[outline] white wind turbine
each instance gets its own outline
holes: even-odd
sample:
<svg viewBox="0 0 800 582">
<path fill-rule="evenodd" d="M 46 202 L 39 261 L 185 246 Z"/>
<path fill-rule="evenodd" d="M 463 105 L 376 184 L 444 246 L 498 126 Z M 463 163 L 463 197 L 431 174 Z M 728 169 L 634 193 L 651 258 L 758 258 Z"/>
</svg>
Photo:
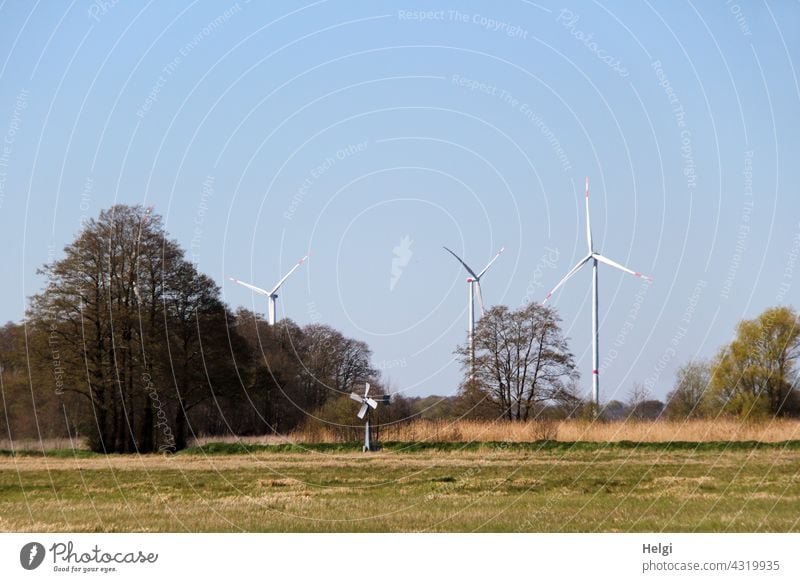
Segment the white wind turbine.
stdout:
<svg viewBox="0 0 800 582">
<path fill-rule="evenodd" d="M 599 335 L 598 312 L 598 262 L 601 262 L 630 274 L 652 282 L 652 277 L 645 276 L 601 255 L 594 250 L 591 231 L 589 209 L 589 181 L 587 176 L 585 188 L 586 231 L 589 254 L 575 265 L 567 274 L 547 295 L 542 304 L 546 303 L 553 293 L 558 289 L 587 263 L 591 260 L 593 269 L 592 296 L 592 401 L 595 407 L 595 411 L 599 410 Z"/>
<path fill-rule="evenodd" d="M 229 277 L 230 280 L 247 288 L 257 293 L 268 297 L 268 319 L 269 325 L 274 325 L 276 321 L 276 301 L 278 297 L 277 292 L 283 284 L 309 257 L 308 254 L 298 261 L 290 271 L 280 279 L 278 283 L 269 291 L 241 281 L 232 277 Z"/>
<path fill-rule="evenodd" d="M 366 382 L 365 390 L 363 396 L 353 392 L 349 395 L 351 399 L 361 404 L 361 408 L 357 414 L 358 418 L 365 421 L 365 439 L 363 449 L 364 452 L 368 452 L 372 450 L 372 445 L 370 435 L 371 428 L 370 425 L 370 419 L 371 409 L 373 410 L 377 408 L 379 402 L 368 396 L 370 388 L 370 384 Z"/>
<path fill-rule="evenodd" d="M 465 280 L 469 287 L 468 326 L 468 343 L 470 367 L 470 378 L 473 378 L 474 366 L 474 344 L 475 316 L 474 307 L 475 289 L 477 289 L 477 294 L 479 306 L 482 316 L 485 312 L 485 307 L 480 284 L 480 280 L 490 267 L 504 251 L 504 247 L 502 247 L 481 272 L 477 274 L 457 255 L 447 247 L 442 247 L 459 261 L 471 276 Z"/>
</svg>

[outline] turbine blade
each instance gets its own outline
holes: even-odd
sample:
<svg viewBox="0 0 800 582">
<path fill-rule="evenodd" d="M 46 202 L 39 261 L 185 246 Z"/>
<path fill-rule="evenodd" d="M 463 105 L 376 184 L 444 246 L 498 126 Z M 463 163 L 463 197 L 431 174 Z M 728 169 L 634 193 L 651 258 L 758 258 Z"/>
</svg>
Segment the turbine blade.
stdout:
<svg viewBox="0 0 800 582">
<path fill-rule="evenodd" d="M 506 248 L 502 247 L 501 248 L 497 253 L 490 261 L 483 270 L 479 273 L 477 277 L 478 279 L 484 275 L 484 274 L 489 268 L 499 257 L 504 251 L 505 249 Z"/>
<path fill-rule="evenodd" d="M 618 263 L 599 254 L 595 253 L 592 256 L 599 261 L 623 271 L 630 274 L 644 279 L 648 281 L 652 281 L 652 278 L 644 275 L 638 272 L 632 270 Z"/>
<path fill-rule="evenodd" d="M 366 398 L 369 392 L 370 388 L 370 384 L 367 382 L 365 387 L 364 398 Z"/>
<path fill-rule="evenodd" d="M 585 187 L 585 198 L 586 230 L 587 236 L 588 250 L 590 254 L 594 252 L 593 246 L 591 226 L 590 223 L 589 200 L 589 180 L 586 176 Z"/>
<path fill-rule="evenodd" d="M 296 270 L 308 259 L 309 255 L 306 255 L 296 263 L 292 269 L 282 278 L 280 280 L 274 287 L 269 294 L 274 295 L 282 285 L 294 272 Z"/>
<path fill-rule="evenodd" d="M 456 258 L 472 276 L 473 278 L 477 279 L 479 278 L 471 268 L 457 255 L 451 250 L 446 247 L 442 247 Z"/>
<path fill-rule="evenodd" d="M 376 409 L 378 404 L 374 399 L 370 398 L 366 398 L 365 403 L 369 405 L 371 408 Z"/>
<path fill-rule="evenodd" d="M 230 280 L 251 290 L 261 295 L 270 296 L 269 292 L 263 289 L 236 279 L 232 277 L 229 277 Z"/>
<path fill-rule="evenodd" d="M 585 264 L 592 258 L 592 255 L 588 255 L 583 259 L 576 264 L 567 274 L 546 296 L 542 304 L 546 303 L 556 290 L 558 289 L 569 279 Z"/>
<path fill-rule="evenodd" d="M 474 282 L 477 288 L 477 295 L 479 307 L 481 314 L 481 316 L 485 315 L 485 309 L 480 282 L 479 280 Z"/>
<path fill-rule="evenodd" d="M 368 406 L 366 402 L 365 402 L 360 409 L 357 415 L 359 419 L 363 420 L 365 416 L 368 409 Z"/>
<path fill-rule="evenodd" d="M 357 402 L 362 403 L 363 401 L 363 397 L 356 393 L 351 393 L 350 396 L 351 399 Z"/>
</svg>

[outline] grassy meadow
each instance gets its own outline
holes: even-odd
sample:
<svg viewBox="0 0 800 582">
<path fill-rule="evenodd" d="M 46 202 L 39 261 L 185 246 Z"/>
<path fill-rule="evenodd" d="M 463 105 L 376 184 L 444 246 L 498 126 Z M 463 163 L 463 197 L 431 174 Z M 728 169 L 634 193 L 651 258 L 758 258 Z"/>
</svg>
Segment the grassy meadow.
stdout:
<svg viewBox="0 0 800 582">
<path fill-rule="evenodd" d="M 170 456 L 105 456 L 79 450 L 59 449 L 0 454 L 0 531 L 137 532 L 141 531 L 396 532 L 429 531 L 531 532 L 692 531 L 800 531 L 800 440 L 757 442 L 749 439 L 736 442 L 632 442 L 626 439 L 613 442 L 387 442 L 381 452 L 361 454 L 357 443 L 299 444 L 208 443 Z"/>
</svg>

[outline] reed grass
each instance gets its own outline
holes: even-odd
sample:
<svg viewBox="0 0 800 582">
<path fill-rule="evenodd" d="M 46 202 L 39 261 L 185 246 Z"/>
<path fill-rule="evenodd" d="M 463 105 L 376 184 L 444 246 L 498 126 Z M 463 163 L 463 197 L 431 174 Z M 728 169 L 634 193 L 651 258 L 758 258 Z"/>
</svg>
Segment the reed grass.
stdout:
<svg viewBox="0 0 800 582">
<path fill-rule="evenodd" d="M 714 419 L 716 420 L 654 421 L 595 422 L 576 420 L 541 420 L 525 422 L 485 421 L 475 420 L 437 421 L 422 420 L 377 427 L 378 438 L 383 441 L 408 442 L 529 442 L 546 440 L 566 442 L 617 442 L 622 441 L 645 442 L 734 442 L 741 441 L 780 442 L 800 439 L 800 420 L 775 420 L 759 422 L 738 421 L 734 419 Z M 336 443 L 359 439 L 364 429 L 315 426 L 297 430 L 290 435 L 289 442 L 300 443 Z"/>
<path fill-rule="evenodd" d="M 652 421 L 593 422 L 580 420 L 540 420 L 525 422 L 462 420 L 453 421 L 435 420 L 419 420 L 376 427 L 376 437 L 383 442 L 426 443 L 517 442 L 557 441 L 567 443 L 584 442 L 619 442 L 624 441 L 648 443 L 692 442 L 780 442 L 800 440 L 800 420 L 775 420 L 756 422 L 739 421 L 731 419 L 673 421 L 662 420 Z M 204 447 L 209 444 L 259 446 L 353 443 L 363 439 L 363 427 L 330 427 L 316 424 L 293 431 L 287 435 L 268 435 L 252 436 L 218 435 L 197 436 L 189 441 L 189 447 Z M 50 438 L 46 439 L 0 439 L 0 451 L 88 451 L 88 445 L 81 439 Z"/>
</svg>

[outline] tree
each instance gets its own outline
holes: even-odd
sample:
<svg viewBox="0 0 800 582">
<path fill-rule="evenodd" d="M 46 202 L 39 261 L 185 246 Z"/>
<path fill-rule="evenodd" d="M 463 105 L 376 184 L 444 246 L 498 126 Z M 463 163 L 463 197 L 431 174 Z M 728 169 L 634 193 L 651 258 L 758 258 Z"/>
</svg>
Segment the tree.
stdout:
<svg viewBox="0 0 800 582">
<path fill-rule="evenodd" d="M 599 418 L 606 420 L 613 421 L 625 420 L 628 415 L 628 407 L 622 402 L 618 400 L 610 400 L 602 408 Z"/>
<path fill-rule="evenodd" d="M 628 416 L 632 416 L 636 417 L 636 411 L 642 404 L 648 400 L 650 393 L 648 389 L 640 382 L 635 382 L 630 392 L 627 401 L 627 406 Z"/>
<path fill-rule="evenodd" d="M 427 420 L 436 420 L 457 418 L 456 407 L 457 398 L 452 396 L 440 396 L 432 395 L 425 397 L 410 397 L 405 399 L 409 406 L 409 416 L 416 418 Z"/>
<path fill-rule="evenodd" d="M 167 238 L 160 218 L 141 206 L 116 205 L 88 222 L 75 240 L 64 248 L 64 258 L 44 266 L 40 271 L 47 279 L 45 290 L 32 298 L 27 317 L 31 325 L 31 352 L 39 369 L 46 369 L 57 350 L 62 371 L 60 394 L 80 400 L 79 423 L 93 450 L 105 452 L 172 450 L 185 446 L 187 414 L 195 406 L 233 387 L 236 376 L 231 353 L 240 352 L 240 344 L 225 328 L 228 315 L 213 281 L 196 271 L 176 242 Z"/>
<path fill-rule="evenodd" d="M 241 381 L 239 368 L 247 369 L 249 362 L 249 352 L 243 337 L 228 328 L 228 322 L 233 322 L 233 317 L 219 298 L 219 288 L 210 278 L 196 271 L 192 264 L 182 261 L 173 274 L 165 291 L 163 302 L 166 323 L 165 338 L 169 349 L 166 360 L 170 366 L 170 375 L 174 380 L 175 391 L 167 393 L 170 403 L 174 409 L 174 422 L 173 427 L 176 449 L 183 449 L 187 443 L 187 432 L 190 428 L 192 410 L 213 400 L 213 408 L 220 409 L 220 399 L 230 399 Z"/>
<path fill-rule="evenodd" d="M 503 415 L 498 413 L 498 406 L 495 400 L 491 398 L 485 384 L 479 380 L 466 378 L 459 388 L 458 394 L 453 405 L 453 417 L 481 420 L 492 420 Z"/>
<path fill-rule="evenodd" d="M 755 319 L 742 321 L 737 327 L 735 339 L 720 351 L 713 363 L 710 388 L 704 400 L 704 405 L 712 413 L 734 414 L 742 417 L 798 415 L 791 381 L 795 376 L 795 365 L 800 355 L 800 321 L 796 312 L 788 307 L 775 307 L 765 311 Z"/>
<path fill-rule="evenodd" d="M 47 353 L 47 360 L 41 365 L 37 365 L 37 360 L 32 355 L 37 346 L 37 339 L 32 329 L 20 324 L 10 322 L 0 328 L 0 434 L 12 440 L 27 439 L 66 438 L 79 436 L 76 418 L 76 396 L 63 393 L 63 380 L 64 370 L 58 345 L 54 343 Z"/>
<path fill-rule="evenodd" d="M 478 393 L 486 397 L 483 403 L 493 406 L 498 416 L 511 420 L 528 420 L 537 409 L 547 403 L 574 400 L 571 384 L 577 377 L 573 358 L 558 324 L 560 320 L 553 309 L 531 303 L 516 310 L 511 310 L 505 306 L 496 306 L 486 312 L 477 326 L 474 339 L 475 357 L 474 377 L 466 380 L 462 388 L 462 393 L 474 399 Z M 469 374 L 469 345 L 463 345 L 456 351 Z"/>
<path fill-rule="evenodd" d="M 281 321 L 280 325 L 270 326 L 262 316 L 240 307 L 234 315 L 234 329 L 246 342 L 251 364 L 240 393 L 226 410 L 227 429 L 235 434 L 244 435 L 278 433 L 288 426 L 294 426 L 290 394 L 294 392 L 297 373 L 292 364 L 293 359 L 289 336 L 300 332 L 299 328 L 288 320 Z"/>
<path fill-rule="evenodd" d="M 689 362 L 678 369 L 673 389 L 667 396 L 665 415 L 670 419 L 676 419 L 697 418 L 702 416 L 704 411 L 702 406 L 704 395 L 710 384 L 711 372 L 711 367 L 709 362 L 705 360 L 697 360 Z"/>
<path fill-rule="evenodd" d="M 657 399 L 649 398 L 639 403 L 635 407 L 631 408 L 629 416 L 639 420 L 655 420 L 660 418 L 665 408 L 665 403 Z"/>
<path fill-rule="evenodd" d="M 377 388 L 379 374 L 371 365 L 371 353 L 366 343 L 345 336 L 329 326 L 313 323 L 302 328 L 287 318 L 270 327 L 261 317 L 241 308 L 236 315 L 236 330 L 246 339 L 254 366 L 251 374 L 252 380 L 237 406 L 234 424 L 242 434 L 270 432 L 285 433 L 306 422 L 308 415 L 316 415 L 318 411 L 335 409 L 336 405 L 326 408 L 327 402 L 342 396 L 352 403 L 348 396 L 351 391 L 363 391 L 363 383 L 369 381 Z"/>
<path fill-rule="evenodd" d="M 660 417 L 665 407 L 664 403 L 656 399 L 652 399 L 649 391 L 642 383 L 638 382 L 633 385 L 628 398 L 627 404 L 625 407 L 625 418 L 640 420 L 654 420 Z"/>
<path fill-rule="evenodd" d="M 363 383 L 369 381 L 376 384 L 379 374 L 370 364 L 372 353 L 366 343 L 345 336 L 340 332 L 328 326 L 320 324 L 311 324 L 303 328 L 295 347 L 295 352 L 300 371 L 300 377 L 303 387 L 304 405 L 308 411 L 323 406 L 331 396 L 346 394 L 363 389 Z"/>
</svg>

